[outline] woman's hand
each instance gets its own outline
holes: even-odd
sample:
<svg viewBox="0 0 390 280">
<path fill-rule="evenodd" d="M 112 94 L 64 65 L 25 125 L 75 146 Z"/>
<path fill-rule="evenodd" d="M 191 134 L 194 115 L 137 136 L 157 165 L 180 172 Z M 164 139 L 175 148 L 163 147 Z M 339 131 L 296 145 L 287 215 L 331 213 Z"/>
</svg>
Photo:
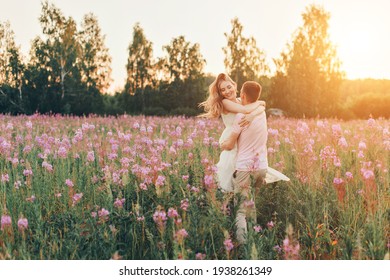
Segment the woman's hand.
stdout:
<svg viewBox="0 0 390 280">
<path fill-rule="evenodd" d="M 240 127 L 243 127 L 247 126 L 253 121 L 255 117 L 260 115 L 263 114 L 265 110 L 265 106 L 263 105 L 264 101 L 259 101 L 256 103 L 260 103 L 260 105 L 253 111 L 249 113 L 244 115 L 244 116 L 239 123 Z"/>
<path fill-rule="evenodd" d="M 240 127 L 244 127 L 249 125 L 254 119 L 256 116 L 257 115 L 249 114 L 245 114 L 242 118 L 239 123 Z"/>
</svg>

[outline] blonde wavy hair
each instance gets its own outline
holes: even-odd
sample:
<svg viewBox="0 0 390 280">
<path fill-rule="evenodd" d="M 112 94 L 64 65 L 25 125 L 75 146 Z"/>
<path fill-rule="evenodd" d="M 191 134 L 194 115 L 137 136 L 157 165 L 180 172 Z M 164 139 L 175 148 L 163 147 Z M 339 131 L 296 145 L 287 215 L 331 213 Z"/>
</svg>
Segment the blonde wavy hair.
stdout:
<svg viewBox="0 0 390 280">
<path fill-rule="evenodd" d="M 229 81 L 230 82 L 236 87 L 237 87 L 236 83 L 226 74 L 222 73 L 220 73 L 209 87 L 209 95 L 207 99 L 203 102 L 199 104 L 199 107 L 203 107 L 205 112 L 204 114 L 199 115 L 199 117 L 214 118 L 219 118 L 221 115 L 223 111 L 223 107 L 222 100 L 225 98 L 221 95 L 220 90 L 220 84 L 225 81 Z"/>
</svg>

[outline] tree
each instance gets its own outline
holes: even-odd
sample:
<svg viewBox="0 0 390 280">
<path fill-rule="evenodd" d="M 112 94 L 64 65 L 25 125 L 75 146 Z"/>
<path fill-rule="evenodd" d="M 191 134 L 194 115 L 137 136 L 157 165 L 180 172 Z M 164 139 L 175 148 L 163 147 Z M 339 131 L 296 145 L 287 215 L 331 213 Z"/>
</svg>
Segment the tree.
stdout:
<svg viewBox="0 0 390 280">
<path fill-rule="evenodd" d="M 14 38 L 14 33 L 11 28 L 9 22 L 0 23 L 0 111 L 6 112 L 6 111 L 14 113 L 20 112 L 24 112 L 23 97 L 22 90 L 24 69 L 25 67 L 19 49 L 16 45 Z"/>
<path fill-rule="evenodd" d="M 97 89 L 101 93 L 105 93 L 109 87 L 111 82 L 111 57 L 107 48 L 104 43 L 105 37 L 101 34 L 101 30 L 96 16 L 91 13 L 84 16 L 82 24 L 82 29 L 79 34 L 79 38 L 81 46 L 82 54 L 81 66 L 82 70 L 82 80 L 87 86 L 88 90 L 92 90 Z"/>
<path fill-rule="evenodd" d="M 302 15 L 303 19 L 303 26 L 298 29 L 293 39 L 292 43 L 287 45 L 287 50 L 283 52 L 280 59 L 276 60 L 277 72 L 272 84 L 271 91 L 272 104 L 278 106 L 287 111 L 293 116 L 299 117 L 303 116 L 310 117 L 314 117 L 318 115 L 325 117 L 333 115 L 337 112 L 339 96 L 339 88 L 344 75 L 340 70 L 340 62 L 337 57 L 335 48 L 330 41 L 328 31 L 328 21 L 331 15 L 322 8 L 315 5 L 310 5 Z"/>
<path fill-rule="evenodd" d="M 49 54 L 51 59 L 54 60 L 52 64 L 52 71 L 54 75 L 59 74 L 61 87 L 61 99 L 64 99 L 65 95 L 65 79 L 76 66 L 77 58 L 80 51 L 80 46 L 77 40 L 77 27 L 75 21 L 71 18 L 66 19 L 62 14 L 60 10 L 53 5 L 49 5 L 49 2 L 43 2 L 42 13 L 40 17 L 40 21 L 43 28 L 43 32 L 47 37 L 46 43 L 49 47 Z"/>
<path fill-rule="evenodd" d="M 125 86 L 125 93 L 136 94 L 137 90 L 141 91 L 141 110 L 143 113 L 144 107 L 145 109 L 144 93 L 146 86 L 152 84 L 152 58 L 153 54 L 152 43 L 145 37 L 143 29 L 140 26 L 138 22 L 133 29 L 133 39 L 128 49 L 129 53 L 127 67 L 127 78 Z"/>
<path fill-rule="evenodd" d="M 225 56 L 224 63 L 228 73 L 237 84 L 238 88 L 247 80 L 258 80 L 263 75 L 267 75 L 269 68 L 265 61 L 265 53 L 258 48 L 256 41 L 253 37 L 245 38 L 242 33 L 243 29 L 242 25 L 237 18 L 232 19 L 232 29 L 230 34 L 224 34 L 227 39 L 227 46 L 223 48 Z"/>
<path fill-rule="evenodd" d="M 193 79 L 203 75 L 205 63 L 206 62 L 200 52 L 200 48 L 199 44 L 195 44 L 191 45 L 191 43 L 185 40 L 185 36 L 181 36 L 172 39 L 171 44 L 163 47 L 163 48 L 167 53 L 167 57 L 165 61 L 165 66 L 170 76 L 171 80 L 177 80 L 179 79 L 183 81 L 187 79 Z"/>
<path fill-rule="evenodd" d="M 184 36 L 178 36 L 180 37 L 173 38 L 170 44 L 163 47 L 167 54 L 166 58 L 164 58 L 164 68 L 170 78 L 169 83 L 164 89 L 167 93 L 166 97 L 169 101 L 165 109 L 178 114 L 196 114 L 198 106 L 198 104 L 204 100 L 206 92 L 204 83 L 205 77 L 204 72 L 205 60 L 200 52 L 200 48 L 199 44 L 191 44 L 190 42 L 186 41 Z"/>
<path fill-rule="evenodd" d="M 80 66 L 81 56 L 81 48 L 77 36 L 78 35 L 76 23 L 71 17 L 66 18 L 58 8 L 46 1 L 42 5 L 42 13 L 39 19 L 43 30 L 44 39 L 37 37 L 33 42 L 31 50 L 31 59 L 28 70 L 31 83 L 30 87 L 40 95 L 40 101 L 37 105 L 40 112 L 57 112 L 68 113 L 72 112 L 72 105 L 77 107 L 80 103 L 79 94 L 86 89 L 82 87 L 81 80 Z"/>
</svg>

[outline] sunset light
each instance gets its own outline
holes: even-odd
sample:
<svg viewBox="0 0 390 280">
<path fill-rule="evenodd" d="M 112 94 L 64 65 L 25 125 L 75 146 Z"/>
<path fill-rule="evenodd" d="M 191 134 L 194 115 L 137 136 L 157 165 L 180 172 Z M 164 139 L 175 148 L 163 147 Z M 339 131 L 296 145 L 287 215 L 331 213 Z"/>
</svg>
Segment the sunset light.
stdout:
<svg viewBox="0 0 390 280">
<path fill-rule="evenodd" d="M 390 0 L 129 0 L 0 0 L 0 279 L 52 279 L 57 276 L 68 279 L 172 279 L 199 280 L 215 278 L 260 279 L 375 279 L 390 273 L 390 232 Z M 39 267 L 44 260 L 59 260 L 44 267 Z M 371 261 L 367 265 L 352 260 Z"/>
<path fill-rule="evenodd" d="M 379 79 L 389 77 L 388 67 L 385 63 L 377 62 L 376 66 L 373 66 L 373 62 L 376 58 L 378 52 L 381 45 L 376 39 L 382 36 L 378 31 L 366 25 L 355 25 L 352 29 L 347 30 L 340 26 L 341 27 L 334 26 L 331 35 L 330 33 L 331 39 L 334 38 L 334 43 L 337 49 L 338 55 L 342 62 L 342 68 L 346 73 L 347 79 L 375 78 Z M 383 40 L 387 40 L 388 39 L 383 36 Z"/>
</svg>

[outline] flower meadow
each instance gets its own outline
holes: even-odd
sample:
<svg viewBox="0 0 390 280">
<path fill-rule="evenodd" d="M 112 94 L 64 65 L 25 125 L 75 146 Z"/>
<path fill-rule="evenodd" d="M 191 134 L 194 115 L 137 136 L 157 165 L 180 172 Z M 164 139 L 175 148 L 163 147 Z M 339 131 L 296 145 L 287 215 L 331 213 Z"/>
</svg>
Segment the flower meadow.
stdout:
<svg viewBox="0 0 390 280">
<path fill-rule="evenodd" d="M 337 120 L 269 118 L 268 123 L 268 164 L 287 175 L 291 181 L 252 188 L 254 200 L 243 202 L 248 212 L 255 212 L 248 220 L 247 244 L 237 246 L 234 221 L 237 210 L 229 196 L 218 189 L 215 179 L 216 167 L 220 151 L 218 140 L 223 128 L 222 121 L 196 118 L 175 117 L 165 118 L 136 116 L 104 117 L 79 117 L 48 115 L 16 116 L 0 115 L 0 214 L 1 218 L 0 241 L 0 259 L 219 259 L 388 259 L 390 248 L 390 121 L 383 119 L 358 120 L 345 122 Z"/>
</svg>

